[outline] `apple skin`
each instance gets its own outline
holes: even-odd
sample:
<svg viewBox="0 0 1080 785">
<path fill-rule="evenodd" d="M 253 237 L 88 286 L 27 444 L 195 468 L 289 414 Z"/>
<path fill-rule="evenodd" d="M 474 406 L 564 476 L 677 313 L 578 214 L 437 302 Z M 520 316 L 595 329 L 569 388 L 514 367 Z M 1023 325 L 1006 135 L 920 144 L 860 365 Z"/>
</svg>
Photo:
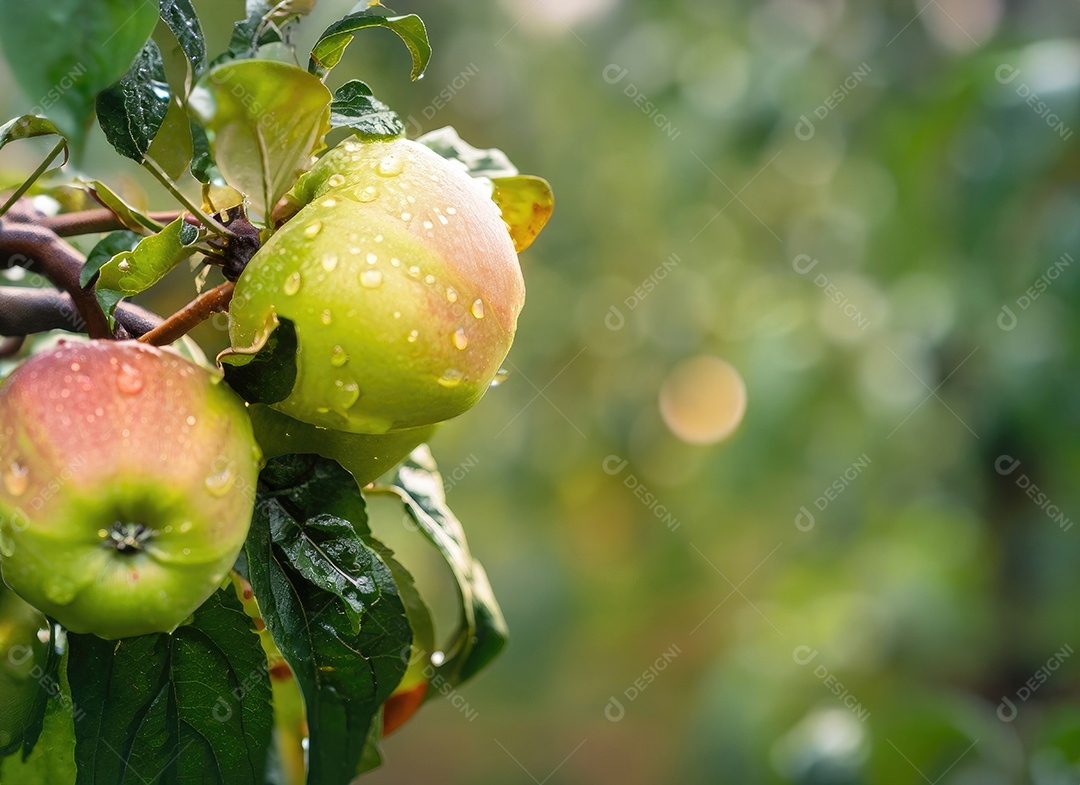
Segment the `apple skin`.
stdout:
<svg viewBox="0 0 1080 785">
<path fill-rule="evenodd" d="M 35 675 L 35 668 L 44 668 L 48 657 L 48 622 L 43 614 L 0 584 L 0 750 L 7 748 L 20 739 L 30 719 L 38 694 L 42 687 Z"/>
<path fill-rule="evenodd" d="M 170 352 L 131 341 L 65 342 L 24 362 L 0 386 L 0 563 L 5 582 L 25 599 L 76 633 L 91 633 L 110 639 L 174 630 L 215 591 L 228 574 L 244 542 L 250 524 L 260 456 L 243 402 L 211 372 Z"/>
<path fill-rule="evenodd" d="M 290 394 L 272 407 L 294 418 L 320 427 L 356 433 L 378 434 L 438 423 L 467 411 L 484 395 L 510 348 L 524 299 L 524 286 L 513 241 L 486 187 L 466 174 L 462 167 L 411 141 L 398 139 L 380 142 L 348 140 L 324 156 L 293 190 L 292 203 L 304 205 L 254 256 L 239 279 L 230 307 L 230 335 L 233 353 L 255 353 L 282 317 L 294 322 L 297 333 L 297 379 Z"/>
<path fill-rule="evenodd" d="M 352 475 L 358 486 L 362 488 L 393 467 L 421 443 L 428 441 L 437 429 L 435 425 L 406 429 L 384 434 L 361 434 L 325 429 L 299 421 L 262 404 L 253 404 L 248 409 L 257 439 L 266 460 L 289 454 L 316 454 L 336 461 Z"/>
</svg>

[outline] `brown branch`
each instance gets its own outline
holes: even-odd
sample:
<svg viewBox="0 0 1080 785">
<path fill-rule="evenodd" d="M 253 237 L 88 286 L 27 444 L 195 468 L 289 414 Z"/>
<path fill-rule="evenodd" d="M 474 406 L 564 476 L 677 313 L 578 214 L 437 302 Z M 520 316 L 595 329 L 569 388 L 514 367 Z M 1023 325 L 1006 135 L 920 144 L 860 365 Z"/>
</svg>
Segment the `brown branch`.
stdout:
<svg viewBox="0 0 1080 785">
<path fill-rule="evenodd" d="M 55 290 L 24 287 L 0 286 L 0 336 L 16 337 L 53 330 L 82 332 L 83 323 L 70 297 Z M 114 318 L 130 336 L 139 336 L 151 330 L 163 321 L 159 316 L 131 303 L 121 301 L 114 313 Z"/>
<path fill-rule="evenodd" d="M 38 223 L 61 237 L 66 237 L 87 234 L 113 231 L 129 228 L 111 210 L 104 208 L 62 214 L 39 219 Z M 184 213 L 177 211 L 150 212 L 148 216 L 151 220 L 164 225 L 170 223 Z"/>
<path fill-rule="evenodd" d="M 168 318 L 154 329 L 141 336 L 138 340 L 157 346 L 167 345 L 177 340 L 214 313 L 226 310 L 231 299 L 235 285 L 233 282 L 228 281 L 203 293 Z"/>
<path fill-rule="evenodd" d="M 90 338 L 113 338 L 107 318 L 91 290 L 84 290 L 80 284 L 80 273 L 85 260 L 82 255 L 47 228 L 33 224 L 5 219 L 0 219 L 0 268 L 19 266 L 31 271 L 41 273 L 60 289 L 69 294 Z"/>
</svg>

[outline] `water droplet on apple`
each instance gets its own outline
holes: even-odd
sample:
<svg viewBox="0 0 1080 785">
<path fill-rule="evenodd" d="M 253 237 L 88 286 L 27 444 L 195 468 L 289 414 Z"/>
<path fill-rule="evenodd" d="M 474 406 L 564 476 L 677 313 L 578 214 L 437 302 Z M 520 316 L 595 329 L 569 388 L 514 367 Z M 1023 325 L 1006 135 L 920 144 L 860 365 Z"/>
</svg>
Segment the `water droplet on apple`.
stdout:
<svg viewBox="0 0 1080 785">
<path fill-rule="evenodd" d="M 468 343 L 468 339 L 463 328 L 462 327 L 458 327 L 452 338 L 453 343 L 456 348 L 460 350 L 466 350 Z"/>
<path fill-rule="evenodd" d="M 205 479 L 204 484 L 208 492 L 213 496 L 222 497 L 230 490 L 234 482 L 234 478 L 230 467 L 228 466 L 223 469 L 210 475 Z"/>
<path fill-rule="evenodd" d="M 377 168 L 378 174 L 384 177 L 391 177 L 399 175 L 403 171 L 404 165 L 404 160 L 396 155 L 389 155 L 382 159 L 379 163 Z"/>
<path fill-rule="evenodd" d="M 360 277 L 361 283 L 365 288 L 376 288 L 381 285 L 383 278 L 382 273 L 376 269 L 367 269 L 362 272 Z"/>
<path fill-rule="evenodd" d="M 448 368 L 438 380 L 439 384 L 447 388 L 453 388 L 459 385 L 462 381 L 464 376 L 463 372 L 458 369 L 452 368 Z"/>
<path fill-rule="evenodd" d="M 337 200 L 332 197 L 328 197 L 321 202 L 321 205 L 326 208 L 334 208 L 337 204 Z"/>
<path fill-rule="evenodd" d="M 357 383 L 353 381 L 347 381 L 339 379 L 335 383 L 335 394 L 339 405 L 341 409 L 348 409 L 359 399 L 359 387 Z"/>
<path fill-rule="evenodd" d="M 69 604 L 74 600 L 76 593 L 76 589 L 75 584 L 66 578 L 59 576 L 53 576 L 47 580 L 44 588 L 46 597 L 51 601 L 59 605 L 65 605 Z"/>
<path fill-rule="evenodd" d="M 5 488 L 10 495 L 17 497 L 25 493 L 29 485 L 29 470 L 17 460 L 11 463 L 3 475 L 3 483 Z"/>
<path fill-rule="evenodd" d="M 124 363 L 120 369 L 116 377 L 116 382 L 118 390 L 125 395 L 134 395 L 139 393 L 143 388 L 143 380 L 140 373 L 134 368 Z"/>
<path fill-rule="evenodd" d="M 412 217 L 411 213 L 407 212 L 402 212 L 400 217 L 402 221 L 406 222 L 410 221 Z"/>
<path fill-rule="evenodd" d="M 323 256 L 321 261 L 324 269 L 328 272 L 332 271 L 336 268 L 338 261 L 337 255 L 333 253 L 328 253 Z"/>
<path fill-rule="evenodd" d="M 503 383 L 510 375 L 510 370 L 501 367 L 495 375 L 491 383 L 490 387 L 496 387 Z"/>
<path fill-rule="evenodd" d="M 369 252 L 366 256 L 366 261 L 369 265 L 373 265 L 377 263 L 378 259 L 377 255 Z"/>
<path fill-rule="evenodd" d="M 456 290 L 452 287 L 447 287 L 446 292 L 446 297 L 449 302 L 453 303 L 457 301 L 458 297 Z"/>
<path fill-rule="evenodd" d="M 434 225 L 431 221 L 426 220 L 422 222 L 422 225 L 424 229 L 429 230 L 433 229 Z"/>
<path fill-rule="evenodd" d="M 425 282 L 429 285 L 433 285 L 436 281 L 435 275 L 429 274 L 425 276 Z"/>
<path fill-rule="evenodd" d="M 349 355 L 340 345 L 336 345 L 332 351 L 330 362 L 333 367 L 340 367 L 348 363 L 349 359 Z"/>
<path fill-rule="evenodd" d="M 414 329 L 410 331 L 408 338 L 407 337 L 408 342 L 413 343 L 417 340 L 419 335 L 418 331 Z"/>
<path fill-rule="evenodd" d="M 400 260 L 396 257 L 392 257 L 390 261 L 391 265 L 394 267 L 399 267 L 401 264 Z"/>
<path fill-rule="evenodd" d="M 408 272 L 410 276 L 414 277 L 418 277 L 420 273 L 420 269 L 419 266 L 413 265 L 408 268 Z"/>
<path fill-rule="evenodd" d="M 300 271 L 293 271 L 285 281 L 282 288 L 283 293 L 290 296 L 295 294 L 299 291 L 302 281 Z"/>
<path fill-rule="evenodd" d="M 378 196 L 378 191 L 372 186 L 368 186 L 359 191 L 360 192 L 356 195 L 360 202 L 367 203 L 374 201 Z"/>
<path fill-rule="evenodd" d="M 305 228 L 303 233 L 307 237 L 312 238 L 319 234 L 322 228 L 322 223 L 318 220 L 312 220 Z"/>
<path fill-rule="evenodd" d="M 485 315 L 484 305 L 481 299 L 477 298 L 473 303 L 471 307 L 471 314 L 477 319 L 483 319 Z"/>
<path fill-rule="evenodd" d="M 332 321 L 332 312 L 328 309 L 324 309 L 321 315 L 321 320 L 324 325 L 329 325 Z"/>
<path fill-rule="evenodd" d="M 329 177 L 327 181 L 327 185 L 333 188 L 337 188 L 343 185 L 346 181 L 345 177 L 342 174 L 338 173 Z"/>
</svg>

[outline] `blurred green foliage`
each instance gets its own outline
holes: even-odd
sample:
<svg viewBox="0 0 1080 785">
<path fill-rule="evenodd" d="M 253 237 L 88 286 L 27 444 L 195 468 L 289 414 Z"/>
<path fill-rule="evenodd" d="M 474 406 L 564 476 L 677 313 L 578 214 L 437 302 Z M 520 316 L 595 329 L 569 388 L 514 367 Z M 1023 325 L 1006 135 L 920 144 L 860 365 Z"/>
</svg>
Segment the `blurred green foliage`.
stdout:
<svg viewBox="0 0 1080 785">
<path fill-rule="evenodd" d="M 498 664 L 462 691 L 434 701 L 386 746 L 386 765 L 369 782 L 705 784 L 1065 784 L 1080 777 L 1080 538 L 1078 353 L 1079 221 L 1080 38 L 1080 6 L 1048 0 L 762 0 L 480 0 L 396 8 L 424 15 L 436 54 L 424 81 L 409 84 L 407 55 L 389 33 L 351 46 L 331 81 L 359 75 L 419 133 L 452 123 L 472 145 L 502 147 L 523 171 L 546 176 L 556 189 L 556 217 L 522 261 L 529 292 L 505 383 L 434 439 L 455 508 L 488 571 L 514 636 Z M 701 446 L 679 440 L 660 414 L 659 390 L 680 361 L 700 355 L 721 356 L 740 371 L 749 393 L 745 420 L 725 443 Z M 384 532 L 429 586 L 452 590 L 399 520 L 387 511 Z M 213 51 L 222 47 L 241 3 L 202 4 Z M 94 176 L 130 171 L 98 139 L 84 166 Z M 300 37 L 308 39 L 350 4 L 324 1 Z M 6 149 L 0 162 L 17 177 L 37 161 Z M 199 335 L 208 348 L 223 341 L 223 320 Z M 9 89 L 5 113 L 23 108 Z M 140 179 L 155 203 L 166 196 Z"/>
</svg>

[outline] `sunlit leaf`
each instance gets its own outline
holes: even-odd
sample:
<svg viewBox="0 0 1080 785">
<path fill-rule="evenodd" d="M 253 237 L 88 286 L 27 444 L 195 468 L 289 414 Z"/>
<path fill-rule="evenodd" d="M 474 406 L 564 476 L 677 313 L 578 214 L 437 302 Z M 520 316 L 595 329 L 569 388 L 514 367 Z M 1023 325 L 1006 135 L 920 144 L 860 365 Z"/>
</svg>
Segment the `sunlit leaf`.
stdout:
<svg viewBox="0 0 1080 785">
<path fill-rule="evenodd" d="M 51 135 L 63 136 L 54 123 L 45 118 L 34 115 L 23 115 L 9 121 L 0 127 L 0 149 L 12 141 Z M 68 150 L 65 144 L 64 151 L 64 164 L 68 159 Z"/>
<path fill-rule="evenodd" d="M 398 137 L 403 133 L 404 127 L 398 115 L 385 104 L 378 100 L 366 84 L 357 79 L 344 84 L 335 92 L 331 108 L 330 122 L 333 127 L 348 127 L 363 139 L 382 139 Z"/>
<path fill-rule="evenodd" d="M 96 290 L 117 292 L 124 296 L 134 295 L 145 290 L 156 283 L 178 264 L 195 252 L 191 245 L 198 239 L 199 231 L 180 216 L 159 233 L 142 239 L 133 250 L 120 252 L 101 267 Z"/>
<path fill-rule="evenodd" d="M 329 125 L 331 94 L 318 79 L 297 67 L 280 62 L 244 60 L 224 64 L 209 71 L 192 92 L 188 103 L 207 131 L 216 163 L 227 182 L 248 196 L 256 212 L 264 216 L 310 164 L 312 155 L 321 147 Z"/>
<path fill-rule="evenodd" d="M 549 220 L 554 208 L 554 197 L 550 184 L 542 178 L 525 175 L 493 179 L 494 190 L 492 198 L 501 210 L 503 219 L 508 227 L 517 251 L 521 251 L 529 247 Z"/>
</svg>

